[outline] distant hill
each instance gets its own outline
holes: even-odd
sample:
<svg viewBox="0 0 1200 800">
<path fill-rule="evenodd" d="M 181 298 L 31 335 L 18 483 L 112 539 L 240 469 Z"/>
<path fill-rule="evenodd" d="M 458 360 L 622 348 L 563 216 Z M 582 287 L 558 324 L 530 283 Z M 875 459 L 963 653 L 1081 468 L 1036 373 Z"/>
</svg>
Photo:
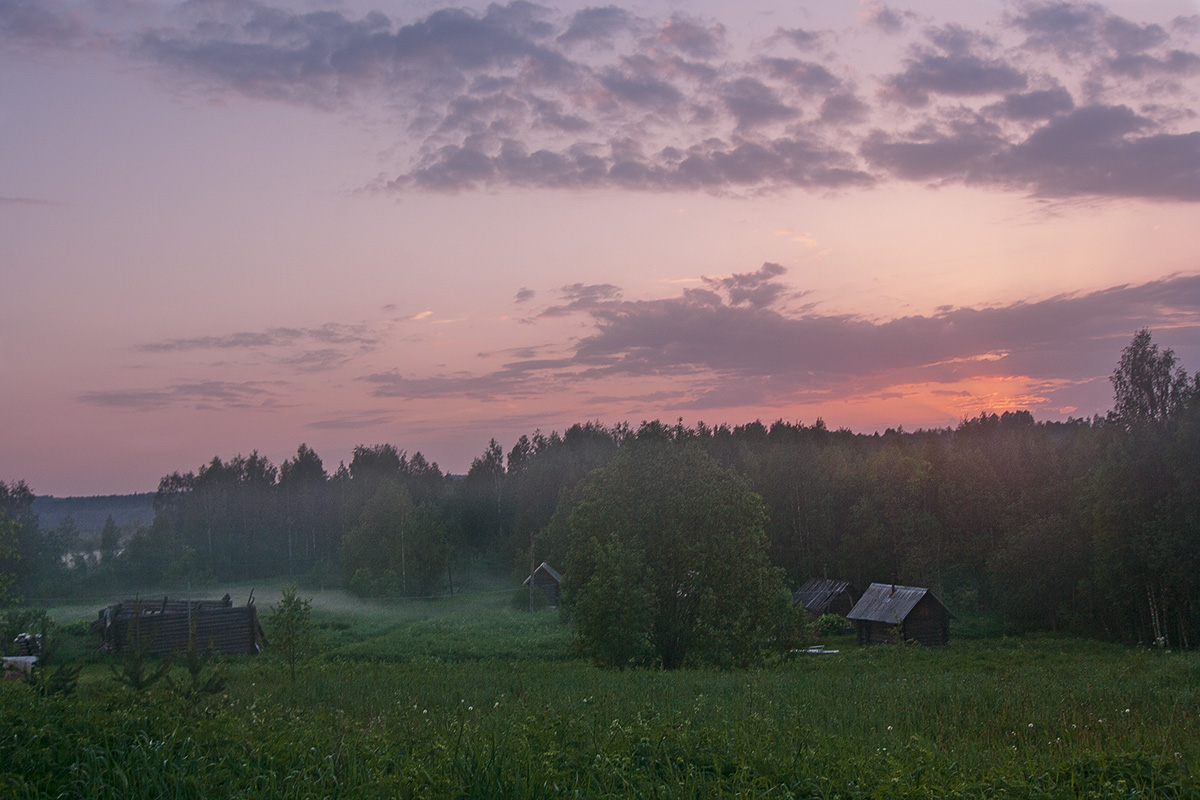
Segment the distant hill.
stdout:
<svg viewBox="0 0 1200 800">
<path fill-rule="evenodd" d="M 39 527 L 44 530 L 54 529 L 68 516 L 72 517 L 79 532 L 85 535 L 99 534 L 110 515 L 118 526 L 149 525 L 154 519 L 153 492 L 135 494 L 82 497 L 69 497 L 39 496 L 35 498 L 32 507 L 39 519 Z"/>
</svg>

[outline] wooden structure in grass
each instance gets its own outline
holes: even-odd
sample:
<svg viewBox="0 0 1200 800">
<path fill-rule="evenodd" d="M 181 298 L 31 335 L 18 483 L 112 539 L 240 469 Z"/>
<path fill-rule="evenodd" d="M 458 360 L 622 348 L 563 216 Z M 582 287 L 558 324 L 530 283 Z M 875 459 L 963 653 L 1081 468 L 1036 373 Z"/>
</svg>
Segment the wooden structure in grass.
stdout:
<svg viewBox="0 0 1200 800">
<path fill-rule="evenodd" d="M 846 617 L 856 623 L 859 644 L 864 645 L 914 641 L 927 646 L 945 645 L 949 639 L 949 622 L 953 615 L 927 588 L 902 586 L 891 584 L 873 583 L 861 597 Z"/>
<path fill-rule="evenodd" d="M 532 577 L 535 588 L 541 591 L 546 600 L 548 605 L 554 607 L 558 605 L 561 594 L 561 586 L 562 576 L 553 568 L 543 561 L 534 571 L 531 578 L 526 578 L 522 585 L 528 586 Z"/>
<path fill-rule="evenodd" d="M 121 652 L 126 649 L 131 625 L 139 625 L 139 639 L 144 642 L 147 652 L 164 655 L 181 653 L 187 650 L 191 627 L 195 623 L 197 648 L 204 650 L 211 646 L 215 652 L 223 654 L 252 654 L 260 652 L 266 644 L 266 637 L 259 622 L 252 594 L 245 606 L 234 606 L 228 594 L 218 600 L 178 600 L 164 596 L 161 601 L 133 599 L 111 605 L 101 610 L 91 629 L 101 637 L 101 649 Z"/>
</svg>

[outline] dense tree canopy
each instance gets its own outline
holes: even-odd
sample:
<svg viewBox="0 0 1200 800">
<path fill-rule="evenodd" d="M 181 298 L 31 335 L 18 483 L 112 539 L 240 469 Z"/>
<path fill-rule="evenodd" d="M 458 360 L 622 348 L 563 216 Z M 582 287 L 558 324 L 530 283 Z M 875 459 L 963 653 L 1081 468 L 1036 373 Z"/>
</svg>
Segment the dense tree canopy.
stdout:
<svg viewBox="0 0 1200 800">
<path fill-rule="evenodd" d="M 609 465 L 591 474 L 581 485 L 565 513 L 569 540 L 564 587 L 566 600 L 573 611 L 583 647 L 600 663 L 618 667 L 651 661 L 671 670 L 689 663 L 742 664 L 755 660 L 772 642 L 779 642 L 789 619 L 790 597 L 785 587 L 783 570 L 770 564 L 764 527 L 766 514 L 760 497 L 743 481 L 695 445 L 642 441 L 626 446 Z"/>
<path fill-rule="evenodd" d="M 782 421 L 737 426 L 648 422 L 636 427 L 585 422 L 560 433 L 521 435 L 508 452 L 491 440 L 465 476 L 448 476 L 424 457 L 389 444 L 357 445 L 350 462 L 329 472 L 318 454 L 303 443 L 278 469 L 258 453 L 213 458 L 193 472 L 174 472 L 160 480 L 152 526 L 83 531 L 69 519 L 43 530 L 33 509 L 33 491 L 22 482 L 0 483 L 0 566 L 16 596 L 59 596 L 77 587 L 108 587 L 129 595 L 144 587 L 287 575 L 312 585 L 341 584 L 365 593 L 423 596 L 452 590 L 452 574 L 467 564 L 523 577 L 543 559 L 567 575 L 582 635 L 598 658 L 614 664 L 738 661 L 743 647 L 706 622 L 715 613 L 745 613 L 687 583 L 723 574 L 709 562 L 718 556 L 763 566 L 758 555 L 738 557 L 748 542 L 761 542 L 771 567 L 728 578 L 746 586 L 781 569 L 792 587 L 813 576 L 930 586 L 960 617 L 981 614 L 1012 630 L 1069 628 L 1122 640 L 1186 647 L 1200 643 L 1200 386 L 1147 331 L 1139 331 L 1125 348 L 1113 373 L 1114 410 L 1108 417 L 1039 423 L 1027 410 L 978 415 L 948 429 L 866 435 Z M 614 627 L 587 619 L 588 605 L 610 609 Z M 680 575 L 655 561 L 670 551 L 670 564 L 703 560 Z M 699 514 L 711 494 L 732 517 Z M 764 632 L 752 625 L 740 630 L 760 644 Z M 711 537 L 719 522 L 737 535 Z"/>
</svg>

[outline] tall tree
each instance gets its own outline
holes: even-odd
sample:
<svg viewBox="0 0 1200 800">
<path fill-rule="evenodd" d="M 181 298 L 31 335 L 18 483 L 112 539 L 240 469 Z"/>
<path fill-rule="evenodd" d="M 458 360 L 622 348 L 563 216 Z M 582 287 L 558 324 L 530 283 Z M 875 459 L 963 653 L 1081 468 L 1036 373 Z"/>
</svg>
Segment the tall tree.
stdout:
<svg viewBox="0 0 1200 800">
<path fill-rule="evenodd" d="M 669 670 L 689 664 L 737 665 L 755 661 L 771 642 L 782 643 L 791 605 L 781 569 L 770 564 L 764 530 L 765 512 L 762 501 L 747 484 L 694 445 L 672 439 L 650 438 L 627 444 L 608 466 L 596 471 L 579 486 L 567 514 L 569 545 L 564 582 L 565 598 L 575 615 L 582 645 L 600 663 L 621 667 L 650 653 L 654 662 Z"/>
<path fill-rule="evenodd" d="M 1114 415 L 1127 425 L 1143 422 L 1162 422 L 1178 413 L 1188 399 L 1190 391 L 1187 374 L 1181 366 L 1177 366 L 1174 352 L 1170 349 L 1161 350 L 1153 342 L 1149 329 L 1143 329 L 1135 334 L 1131 342 L 1123 351 L 1118 365 L 1110 377 L 1114 390 Z"/>
<path fill-rule="evenodd" d="M 284 510 L 284 538 L 289 575 L 296 572 L 298 547 L 303 554 L 303 561 L 306 566 L 336 555 L 337 536 L 328 495 L 328 478 L 321 459 L 314 450 L 302 442 L 293 458 L 284 461 L 280 468 L 279 488 L 282 495 Z"/>
</svg>

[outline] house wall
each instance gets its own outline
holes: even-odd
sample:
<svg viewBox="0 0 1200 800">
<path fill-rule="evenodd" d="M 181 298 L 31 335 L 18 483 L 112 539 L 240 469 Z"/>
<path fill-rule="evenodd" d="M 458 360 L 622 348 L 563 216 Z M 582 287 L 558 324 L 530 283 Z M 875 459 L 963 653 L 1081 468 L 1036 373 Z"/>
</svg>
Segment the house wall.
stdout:
<svg viewBox="0 0 1200 800">
<path fill-rule="evenodd" d="M 949 637 L 949 619 L 946 610 L 926 595 L 912 610 L 906 618 L 903 625 L 905 639 L 916 641 L 926 646 L 935 646 L 947 644 Z"/>
<path fill-rule="evenodd" d="M 946 609 L 926 596 L 917 604 L 899 626 L 885 623 L 857 620 L 858 640 L 859 645 L 891 644 L 900 641 L 915 641 L 925 646 L 939 646 L 949 643 L 949 616 Z"/>
<path fill-rule="evenodd" d="M 542 572 L 538 572 L 535 576 L 534 581 L 534 585 L 543 593 L 549 605 L 553 606 L 557 606 L 561 592 L 560 584 L 550 576 Z"/>
</svg>

